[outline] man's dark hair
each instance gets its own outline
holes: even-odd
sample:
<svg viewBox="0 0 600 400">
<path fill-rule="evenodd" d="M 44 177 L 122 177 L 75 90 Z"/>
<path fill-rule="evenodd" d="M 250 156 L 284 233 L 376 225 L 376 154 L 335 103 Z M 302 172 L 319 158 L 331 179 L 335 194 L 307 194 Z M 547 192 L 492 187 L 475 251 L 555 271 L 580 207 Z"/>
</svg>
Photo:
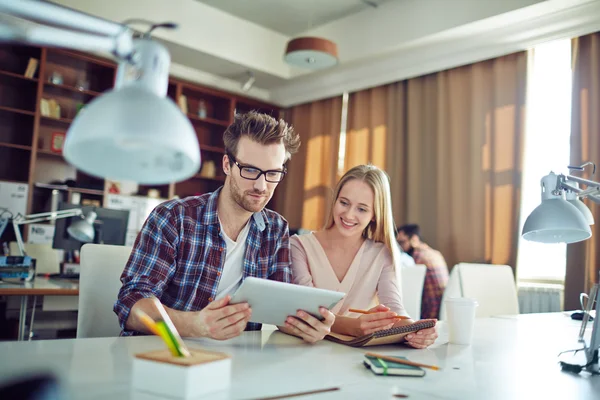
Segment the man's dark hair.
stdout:
<svg viewBox="0 0 600 400">
<path fill-rule="evenodd" d="M 415 235 L 420 238 L 420 228 L 418 224 L 405 224 L 407 225 L 400 226 L 398 229 L 398 233 L 402 232 L 411 239 Z"/>
<path fill-rule="evenodd" d="M 237 148 L 239 140 L 243 135 L 258 143 L 266 145 L 277 143 L 283 143 L 285 147 L 286 155 L 285 161 L 289 160 L 293 154 L 297 152 L 300 145 L 300 138 L 291 125 L 287 124 L 282 118 L 278 120 L 267 114 L 251 111 L 244 114 L 236 114 L 233 122 L 225 131 L 223 137 L 224 145 L 226 153 L 237 157 Z"/>
</svg>

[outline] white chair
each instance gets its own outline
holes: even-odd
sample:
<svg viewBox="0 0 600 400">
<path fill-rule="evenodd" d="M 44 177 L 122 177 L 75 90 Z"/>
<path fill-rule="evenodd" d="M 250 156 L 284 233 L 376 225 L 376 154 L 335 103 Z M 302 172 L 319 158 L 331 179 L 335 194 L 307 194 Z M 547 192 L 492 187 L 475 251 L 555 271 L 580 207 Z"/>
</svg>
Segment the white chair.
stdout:
<svg viewBox="0 0 600 400">
<path fill-rule="evenodd" d="M 402 302 L 408 314 L 415 320 L 419 320 L 421 315 L 421 309 L 422 295 L 426 271 L 426 267 L 423 265 L 415 265 L 413 266 L 403 266 L 400 270 L 400 278 L 402 294 Z"/>
<path fill-rule="evenodd" d="M 77 338 L 110 337 L 119 335 L 121 330 L 116 314 L 112 311 L 121 287 L 120 277 L 131 253 L 132 248 L 128 246 L 121 246 L 90 244 L 86 244 L 81 248 L 79 295 L 79 306 L 77 326 Z"/>
<path fill-rule="evenodd" d="M 476 317 L 481 318 L 497 315 L 512 315 L 519 314 L 519 308 L 517 290 L 513 271 L 510 266 L 504 265 L 461 263 L 455 266 L 452 270 L 449 283 L 443 295 L 441 319 L 445 319 L 446 315 L 445 308 L 445 299 L 452 297 L 467 297 L 476 299 L 479 304 L 477 308 Z"/>
</svg>

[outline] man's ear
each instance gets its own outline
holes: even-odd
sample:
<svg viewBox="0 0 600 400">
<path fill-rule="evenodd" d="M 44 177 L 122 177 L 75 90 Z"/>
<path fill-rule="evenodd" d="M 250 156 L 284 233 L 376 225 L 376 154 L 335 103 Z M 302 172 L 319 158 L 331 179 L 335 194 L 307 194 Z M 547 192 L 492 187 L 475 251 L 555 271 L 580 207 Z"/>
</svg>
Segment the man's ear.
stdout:
<svg viewBox="0 0 600 400">
<path fill-rule="evenodd" d="M 224 170 L 225 175 L 229 175 L 230 171 L 230 162 L 229 157 L 225 154 L 226 155 L 223 155 L 222 164 L 223 172 Z"/>
</svg>

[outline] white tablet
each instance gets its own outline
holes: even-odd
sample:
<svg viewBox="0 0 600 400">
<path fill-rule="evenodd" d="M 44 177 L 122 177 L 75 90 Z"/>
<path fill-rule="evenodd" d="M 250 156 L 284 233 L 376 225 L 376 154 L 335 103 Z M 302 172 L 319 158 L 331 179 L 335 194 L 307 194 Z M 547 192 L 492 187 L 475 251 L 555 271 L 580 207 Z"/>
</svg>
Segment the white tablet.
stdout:
<svg viewBox="0 0 600 400">
<path fill-rule="evenodd" d="M 288 315 L 295 316 L 298 310 L 303 310 L 321 320 L 323 319 L 319 312 L 320 305 L 330 309 L 338 303 L 345 295 L 344 293 L 270 280 L 252 277 L 247 277 L 232 297 L 230 304 L 247 302 L 253 310 L 250 322 L 262 323 L 283 326 Z"/>
</svg>

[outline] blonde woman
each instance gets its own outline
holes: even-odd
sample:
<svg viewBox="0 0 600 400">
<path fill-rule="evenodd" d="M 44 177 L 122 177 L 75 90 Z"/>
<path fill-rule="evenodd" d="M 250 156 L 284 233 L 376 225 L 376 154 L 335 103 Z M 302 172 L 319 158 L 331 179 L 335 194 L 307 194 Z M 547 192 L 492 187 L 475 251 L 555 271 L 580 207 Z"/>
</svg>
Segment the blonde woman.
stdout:
<svg viewBox="0 0 600 400">
<path fill-rule="evenodd" d="M 396 279 L 396 270 L 399 266 L 399 256 L 395 241 L 388 175 L 384 171 L 372 165 L 359 165 L 349 170 L 337 184 L 327 222 L 323 230 L 299 236 L 295 235 L 290 239 L 293 276 L 293 283 L 344 292 L 346 297 L 330 311 L 337 315 L 331 331 L 348 335 L 359 336 L 385 329 L 414 322 L 410 319 L 397 321 L 394 316 L 407 314 L 401 302 L 400 286 Z M 436 328 L 430 328 L 408 335 L 407 342 L 413 347 L 424 348 L 432 344 L 437 337 Z M 360 314 L 350 313 L 349 308 L 368 310 L 376 294 L 381 304 L 371 309 L 372 314 Z"/>
</svg>

